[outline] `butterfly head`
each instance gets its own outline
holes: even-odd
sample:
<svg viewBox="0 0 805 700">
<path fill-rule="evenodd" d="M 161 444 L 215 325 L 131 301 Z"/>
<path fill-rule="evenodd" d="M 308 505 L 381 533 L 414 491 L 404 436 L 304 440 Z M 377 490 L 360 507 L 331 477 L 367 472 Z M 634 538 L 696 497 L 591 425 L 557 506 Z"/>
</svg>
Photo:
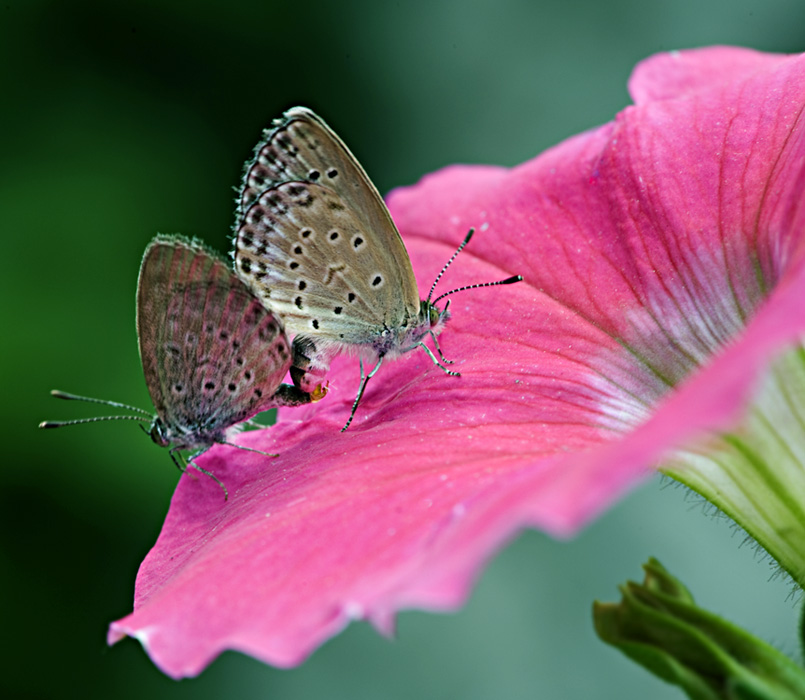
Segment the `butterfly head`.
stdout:
<svg viewBox="0 0 805 700">
<path fill-rule="evenodd" d="M 450 317 L 449 309 L 450 301 L 448 300 L 443 309 L 439 309 L 437 306 L 428 300 L 421 300 L 420 305 L 420 318 L 423 322 L 422 324 L 424 332 L 431 332 L 438 334 L 446 322 Z"/>
<path fill-rule="evenodd" d="M 153 442 L 162 447 L 170 446 L 174 441 L 169 434 L 168 428 L 162 420 L 157 416 L 150 427 L 149 434 Z"/>
</svg>

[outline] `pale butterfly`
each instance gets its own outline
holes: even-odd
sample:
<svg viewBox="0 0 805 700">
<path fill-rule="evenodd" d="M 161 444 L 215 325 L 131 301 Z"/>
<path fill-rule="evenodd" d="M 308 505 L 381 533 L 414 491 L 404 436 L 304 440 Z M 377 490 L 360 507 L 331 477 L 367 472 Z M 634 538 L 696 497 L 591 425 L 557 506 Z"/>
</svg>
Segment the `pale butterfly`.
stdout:
<svg viewBox="0 0 805 700">
<path fill-rule="evenodd" d="M 311 394 L 281 382 L 291 365 L 292 352 L 281 322 L 232 271 L 227 262 L 195 240 L 175 236 L 158 236 L 147 246 L 140 270 L 137 293 L 137 328 L 140 354 L 147 387 L 156 410 L 155 416 L 141 409 L 116 402 L 84 397 L 57 391 L 51 393 L 58 398 L 92 402 L 134 411 L 136 415 L 108 416 L 57 422 L 49 420 L 40 424 L 43 429 L 107 420 L 132 420 L 151 424 L 147 430 L 154 443 L 169 448 L 172 459 L 182 471 L 186 467 L 175 454 L 182 449 L 194 451 L 187 463 L 215 480 L 227 494 L 225 486 L 212 474 L 192 461 L 217 442 L 250 451 L 265 453 L 231 443 L 232 438 L 252 416 L 273 407 L 305 405 L 322 397 L 327 390 L 318 386 Z"/>
<path fill-rule="evenodd" d="M 296 385 L 307 391 L 320 382 L 334 355 L 350 351 L 361 357 L 361 384 L 344 431 L 350 424 L 368 382 L 386 358 L 391 359 L 420 346 L 447 375 L 460 376 L 443 365 L 452 363 L 444 358 L 436 338 L 449 318 L 449 300 L 441 310 L 435 306 L 440 299 L 462 290 L 522 281 L 519 275 L 497 282 L 471 285 L 448 292 L 431 301 L 437 281 L 474 233 L 472 229 L 441 271 L 425 300 L 421 301 L 408 252 L 380 195 L 354 156 L 321 118 L 306 108 L 297 107 L 290 110 L 265 133 L 252 161 L 247 164 L 238 203 L 234 254 L 236 272 L 282 318 L 289 333 L 295 334 L 292 376 Z M 363 358 L 375 358 L 376 364 L 368 374 L 364 373 Z M 442 363 L 422 340 L 430 336 Z"/>
</svg>

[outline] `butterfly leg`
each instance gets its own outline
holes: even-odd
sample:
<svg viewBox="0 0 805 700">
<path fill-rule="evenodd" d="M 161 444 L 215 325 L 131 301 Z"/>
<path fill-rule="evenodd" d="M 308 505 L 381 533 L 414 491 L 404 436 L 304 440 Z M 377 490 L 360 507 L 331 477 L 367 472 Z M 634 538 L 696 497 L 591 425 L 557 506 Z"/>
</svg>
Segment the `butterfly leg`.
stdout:
<svg viewBox="0 0 805 700">
<path fill-rule="evenodd" d="M 358 406 L 363 395 L 368 381 L 373 377 L 380 367 L 383 361 L 383 357 L 381 356 L 374 368 L 370 371 L 368 375 L 365 376 L 362 359 L 360 360 L 361 382 L 358 393 L 353 403 L 351 413 L 341 432 L 346 431 L 352 421 Z"/>
<path fill-rule="evenodd" d="M 453 371 L 448 369 L 441 364 L 431 350 L 424 343 L 420 342 L 417 345 L 423 348 L 427 353 L 435 365 L 441 369 L 447 374 L 451 376 L 461 376 L 459 372 Z"/>
<path fill-rule="evenodd" d="M 280 455 L 277 453 L 268 453 L 257 449 L 244 446 L 235 443 L 223 441 L 220 443 L 236 448 L 240 450 L 252 452 L 271 457 L 277 457 Z"/>
<path fill-rule="evenodd" d="M 186 465 L 177 457 L 176 453 L 179 448 L 174 447 L 169 450 L 169 454 L 172 460 L 181 473 L 186 470 Z"/>
<path fill-rule="evenodd" d="M 433 331 L 429 331 L 429 334 L 433 341 L 435 347 L 438 353 L 440 358 L 444 364 L 453 364 L 454 361 L 446 359 L 442 351 L 438 342 L 437 337 Z"/>
<path fill-rule="evenodd" d="M 192 454 L 188 460 L 187 466 L 191 466 L 201 473 L 207 476 L 217 483 L 223 491 L 225 500 L 228 500 L 228 491 L 223 483 L 211 472 L 201 467 L 193 461 L 195 459 L 202 454 L 207 451 L 208 447 Z M 171 456 L 174 457 L 174 462 L 178 464 L 173 454 L 173 448 L 171 451 Z M 186 469 L 182 469 L 183 472 Z"/>
</svg>

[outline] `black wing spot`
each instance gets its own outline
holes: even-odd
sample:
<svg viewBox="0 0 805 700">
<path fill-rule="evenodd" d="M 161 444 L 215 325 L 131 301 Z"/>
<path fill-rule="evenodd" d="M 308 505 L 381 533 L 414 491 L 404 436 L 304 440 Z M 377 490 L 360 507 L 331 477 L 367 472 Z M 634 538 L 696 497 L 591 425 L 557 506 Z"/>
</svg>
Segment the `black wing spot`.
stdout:
<svg viewBox="0 0 805 700">
<path fill-rule="evenodd" d="M 257 388 L 254 392 L 255 397 L 259 399 L 262 397 L 263 393 L 261 389 Z"/>
<path fill-rule="evenodd" d="M 329 239 L 332 241 L 336 241 L 339 237 L 339 232 L 336 230 L 332 230 L 329 234 Z"/>
<path fill-rule="evenodd" d="M 372 282 L 372 286 L 376 287 L 382 284 L 383 281 L 381 275 L 377 275 L 373 278 Z"/>
<path fill-rule="evenodd" d="M 298 268 L 299 267 L 299 263 L 295 261 L 293 261 L 289 263 L 289 268 L 293 270 Z"/>
<path fill-rule="evenodd" d="M 319 179 L 320 177 L 320 173 L 319 171 L 314 169 L 314 170 L 309 171 L 308 176 L 308 177 L 311 181 L 315 181 Z"/>
<path fill-rule="evenodd" d="M 359 236 L 357 236 L 353 239 L 352 244 L 353 246 L 356 250 L 361 247 L 364 243 L 364 239 Z"/>
<path fill-rule="evenodd" d="M 234 383 L 229 383 L 228 388 L 230 392 L 235 392 L 237 388 L 236 384 Z"/>
<path fill-rule="evenodd" d="M 327 171 L 327 176 L 332 179 L 336 177 L 338 175 L 338 171 L 334 168 L 332 168 Z"/>
<path fill-rule="evenodd" d="M 302 238 L 307 238 L 313 233 L 312 229 L 307 228 L 300 230 L 300 234 Z"/>
<path fill-rule="evenodd" d="M 244 377 L 247 381 L 252 379 L 252 372 L 248 370 L 244 372 Z"/>
<path fill-rule="evenodd" d="M 211 381 L 209 381 L 204 384 L 204 388 L 211 391 L 215 389 L 215 383 Z"/>
<path fill-rule="evenodd" d="M 302 247 L 298 245 L 294 247 L 293 252 L 298 255 L 302 255 L 303 251 Z"/>
<path fill-rule="evenodd" d="M 302 300 L 301 296 L 297 296 L 295 300 L 295 304 L 300 310 L 303 308 L 302 304 Z"/>
<path fill-rule="evenodd" d="M 173 389 L 175 393 L 180 394 L 183 392 L 184 388 L 182 384 L 178 383 L 173 385 Z"/>
<path fill-rule="evenodd" d="M 342 313 L 343 309 L 344 308 L 340 306 L 336 306 L 335 308 L 334 306 L 334 312 L 336 315 L 340 315 Z"/>
<path fill-rule="evenodd" d="M 312 321 L 312 325 L 314 329 L 318 330 L 319 328 L 319 322 L 317 319 L 313 319 Z"/>
<path fill-rule="evenodd" d="M 299 290 L 302 291 L 306 288 L 307 285 L 305 280 L 300 280 L 297 285 Z"/>
<path fill-rule="evenodd" d="M 228 332 L 224 330 L 220 330 L 219 336 L 220 340 L 224 341 L 228 340 L 230 336 Z"/>
<path fill-rule="evenodd" d="M 242 357 L 238 357 L 235 359 L 235 363 L 239 366 L 243 366 L 244 364 L 244 360 Z"/>
<path fill-rule="evenodd" d="M 350 292 L 348 295 L 348 299 L 349 303 L 354 303 L 355 299 L 356 301 L 356 296 L 354 293 Z"/>
</svg>

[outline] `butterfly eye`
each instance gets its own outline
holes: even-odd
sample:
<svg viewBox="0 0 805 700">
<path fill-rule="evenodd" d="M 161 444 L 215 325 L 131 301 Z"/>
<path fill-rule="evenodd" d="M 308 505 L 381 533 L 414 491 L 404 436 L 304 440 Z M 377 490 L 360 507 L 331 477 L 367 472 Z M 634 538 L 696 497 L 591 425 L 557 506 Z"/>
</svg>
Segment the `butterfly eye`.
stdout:
<svg viewBox="0 0 805 700">
<path fill-rule="evenodd" d="M 149 433 L 150 436 L 153 442 L 160 446 L 167 446 L 171 443 L 166 434 L 166 429 L 161 420 L 156 420 L 153 424 Z"/>
<path fill-rule="evenodd" d="M 429 321 L 431 328 L 439 323 L 440 315 L 438 309 L 434 306 L 429 306 Z"/>
</svg>

